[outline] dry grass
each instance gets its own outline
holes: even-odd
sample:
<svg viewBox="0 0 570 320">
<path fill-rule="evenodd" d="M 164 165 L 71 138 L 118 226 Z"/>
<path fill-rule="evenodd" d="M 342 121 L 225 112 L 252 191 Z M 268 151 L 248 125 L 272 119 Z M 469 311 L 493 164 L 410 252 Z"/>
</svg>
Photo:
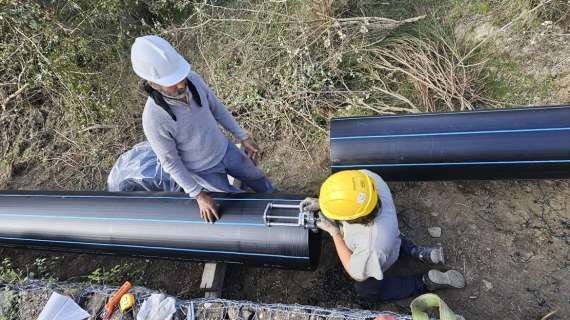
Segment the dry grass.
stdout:
<svg viewBox="0 0 570 320">
<path fill-rule="evenodd" d="M 0 188 L 37 188 L 41 186 L 57 189 L 98 189 L 102 187 L 109 168 L 118 152 L 124 150 L 141 137 L 137 130 L 137 119 L 131 116 L 130 109 L 137 106 L 132 102 L 143 100 L 135 94 L 123 95 L 124 91 L 135 92 L 130 84 L 134 79 L 125 60 L 125 51 L 118 51 L 120 45 L 114 27 L 120 26 L 109 13 L 109 0 L 94 7 L 88 2 L 70 2 L 44 7 L 42 2 L 30 1 L 9 1 L 2 4 L 0 15 L 0 27 L 3 39 L 0 49 L 0 129 Z"/>
<path fill-rule="evenodd" d="M 309 6 L 300 4 L 240 1 L 227 8 L 205 4 L 198 7 L 197 13 L 180 26 L 166 27 L 162 33 L 171 37 L 183 47 L 189 42 L 193 45 L 185 47 L 185 52 L 227 103 L 232 110 L 261 140 L 274 141 L 287 137 L 296 137 L 300 151 L 310 154 L 310 142 L 326 137 L 329 118 L 336 115 L 365 113 L 386 114 L 440 110 L 436 104 L 443 101 L 447 110 L 471 109 L 473 103 L 486 101 L 476 84 L 482 65 L 468 65 L 461 53 L 444 39 L 416 38 L 408 37 L 387 47 L 387 39 L 394 30 L 406 24 L 412 24 L 426 17 L 419 16 L 400 21 L 382 17 L 347 17 L 343 8 L 334 8 L 331 1 L 315 1 Z M 400 87 L 413 85 L 415 91 L 404 92 Z M 401 86 L 385 83 L 395 81 L 406 82 Z M 408 78 L 398 77 L 397 72 L 408 74 Z M 427 69 L 422 70 L 417 63 L 422 63 Z M 342 12 L 344 17 L 336 17 L 337 12 Z"/>
<path fill-rule="evenodd" d="M 426 17 L 411 14 L 404 21 L 382 17 L 368 17 L 353 13 L 340 1 L 230 1 L 223 6 L 207 3 L 171 2 L 179 16 L 159 19 L 165 10 L 160 4 L 149 5 L 151 21 L 138 18 L 129 5 L 107 0 L 97 6 L 81 1 L 50 8 L 31 2 L 13 1 L 2 14 L 1 27 L 8 40 L 0 48 L 0 91 L 2 139 L 0 153 L 0 186 L 70 189 L 102 189 L 111 164 L 121 152 L 143 139 L 139 117 L 145 97 L 136 88 L 137 79 L 130 69 L 128 54 L 133 37 L 139 34 L 157 33 L 171 40 L 189 59 L 197 71 L 202 74 L 244 126 L 270 151 L 287 148 L 274 154 L 304 154 L 300 161 L 311 164 L 321 158 L 313 155 L 322 151 L 327 139 L 329 121 L 332 116 L 470 109 L 473 104 L 487 101 L 479 86 L 482 63 L 464 55 L 471 48 L 462 48 L 447 35 L 443 37 L 401 35 L 393 32 L 424 21 Z M 287 159 L 274 159 L 275 170 L 287 171 Z"/>
<path fill-rule="evenodd" d="M 482 71 L 486 65 L 481 60 L 471 64 L 471 53 L 463 48 L 451 37 L 446 38 L 439 35 L 432 35 L 423 37 L 409 36 L 394 39 L 389 45 L 371 50 L 370 73 L 376 75 L 377 80 L 382 84 L 382 90 L 386 90 L 389 95 L 387 82 L 393 82 L 394 86 L 403 83 L 411 84 L 413 89 L 407 98 L 400 95 L 394 96 L 414 111 L 443 111 L 472 110 L 475 104 L 488 104 L 494 102 L 484 96 L 484 89 L 481 85 Z"/>
<path fill-rule="evenodd" d="M 501 0 L 493 11 L 501 19 L 503 23 L 508 23 L 514 20 L 518 20 L 517 23 L 521 28 L 526 29 L 530 28 L 535 25 L 548 21 L 562 26 L 563 27 L 570 28 L 570 3 L 566 0 Z"/>
<path fill-rule="evenodd" d="M 378 46 L 390 31 L 402 25 L 417 20 L 401 21 L 378 17 L 335 18 L 331 1 L 315 1 L 311 5 L 268 2 L 258 3 L 240 0 L 227 8 L 205 4 L 197 6 L 195 15 L 179 26 L 165 28 L 161 34 L 170 36 L 181 46 L 194 65 L 207 79 L 234 113 L 259 140 L 272 141 L 294 137 L 296 142 L 295 151 L 305 152 L 310 159 L 311 144 L 326 137 L 328 130 L 328 120 L 339 111 L 355 104 L 360 96 L 365 96 L 368 92 L 353 89 L 347 83 L 354 75 L 352 61 L 346 61 L 350 55 L 368 46 Z"/>
</svg>

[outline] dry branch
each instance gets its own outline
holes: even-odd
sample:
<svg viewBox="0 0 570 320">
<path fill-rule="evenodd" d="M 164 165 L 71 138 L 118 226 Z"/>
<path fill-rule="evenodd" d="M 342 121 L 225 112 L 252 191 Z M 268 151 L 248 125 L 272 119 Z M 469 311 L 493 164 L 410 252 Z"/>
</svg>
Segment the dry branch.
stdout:
<svg viewBox="0 0 570 320">
<path fill-rule="evenodd" d="M 7 97 L 4 101 L 1 106 L 2 110 L 2 112 L 5 112 L 6 110 L 7 105 L 11 100 L 15 98 L 23 92 L 29 85 L 28 83 L 27 83 L 22 86 L 16 91 Z"/>
</svg>

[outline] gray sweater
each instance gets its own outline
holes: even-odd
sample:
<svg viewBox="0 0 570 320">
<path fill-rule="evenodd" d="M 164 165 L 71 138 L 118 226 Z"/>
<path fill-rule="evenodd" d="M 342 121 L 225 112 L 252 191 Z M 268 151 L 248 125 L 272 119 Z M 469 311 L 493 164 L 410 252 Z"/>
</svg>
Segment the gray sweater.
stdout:
<svg viewBox="0 0 570 320">
<path fill-rule="evenodd" d="M 165 98 L 176 117 L 177 121 L 173 120 L 169 114 L 154 102 L 152 98 L 148 98 L 142 115 L 143 129 L 146 137 L 163 167 L 186 192 L 194 198 L 203 188 L 199 183 L 200 179 L 192 172 L 198 172 L 214 167 L 223 159 L 229 141 L 220 128 L 219 123 L 241 141 L 248 137 L 247 132 L 241 128 L 232 115 L 199 75 L 191 71 L 188 77 L 196 87 L 201 99 L 202 107 L 199 107 L 194 99 L 189 99 L 189 104 L 175 100 Z"/>
</svg>

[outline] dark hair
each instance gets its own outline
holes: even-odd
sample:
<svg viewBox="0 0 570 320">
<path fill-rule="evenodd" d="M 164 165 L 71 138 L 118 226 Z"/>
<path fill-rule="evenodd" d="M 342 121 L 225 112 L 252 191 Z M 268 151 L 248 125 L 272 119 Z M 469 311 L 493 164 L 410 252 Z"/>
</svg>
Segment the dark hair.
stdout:
<svg viewBox="0 0 570 320">
<path fill-rule="evenodd" d="M 347 220 L 346 222 L 350 224 L 361 224 L 368 225 L 373 223 L 375 218 L 376 218 L 381 208 L 381 202 L 379 196 L 378 198 L 378 202 L 377 204 L 371 212 L 365 216 L 351 220 Z"/>
</svg>

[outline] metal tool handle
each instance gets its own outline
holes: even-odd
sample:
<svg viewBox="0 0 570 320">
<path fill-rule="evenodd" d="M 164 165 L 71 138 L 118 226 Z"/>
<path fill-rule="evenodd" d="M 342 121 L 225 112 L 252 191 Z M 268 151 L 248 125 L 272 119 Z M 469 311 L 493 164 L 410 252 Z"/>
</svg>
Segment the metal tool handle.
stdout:
<svg viewBox="0 0 570 320">
<path fill-rule="evenodd" d="M 268 226 L 304 226 L 304 213 L 300 209 L 300 205 L 284 204 L 276 204 L 269 202 L 266 207 L 264 211 L 263 216 L 264 223 Z M 271 214 L 271 210 L 274 208 L 281 209 L 295 209 L 297 214 L 292 216 L 274 215 Z M 291 222 L 274 222 L 277 220 L 291 220 Z"/>
<path fill-rule="evenodd" d="M 300 207 L 300 205 L 284 204 L 276 204 L 269 202 L 264 210 L 263 217 L 264 222 L 268 227 L 275 226 L 282 226 L 303 227 L 307 229 L 310 229 L 316 232 L 317 230 L 316 223 L 319 215 L 315 212 L 303 212 Z M 294 209 L 296 214 L 296 215 L 287 216 L 285 215 L 275 215 L 271 213 L 273 208 L 280 209 Z"/>
</svg>

